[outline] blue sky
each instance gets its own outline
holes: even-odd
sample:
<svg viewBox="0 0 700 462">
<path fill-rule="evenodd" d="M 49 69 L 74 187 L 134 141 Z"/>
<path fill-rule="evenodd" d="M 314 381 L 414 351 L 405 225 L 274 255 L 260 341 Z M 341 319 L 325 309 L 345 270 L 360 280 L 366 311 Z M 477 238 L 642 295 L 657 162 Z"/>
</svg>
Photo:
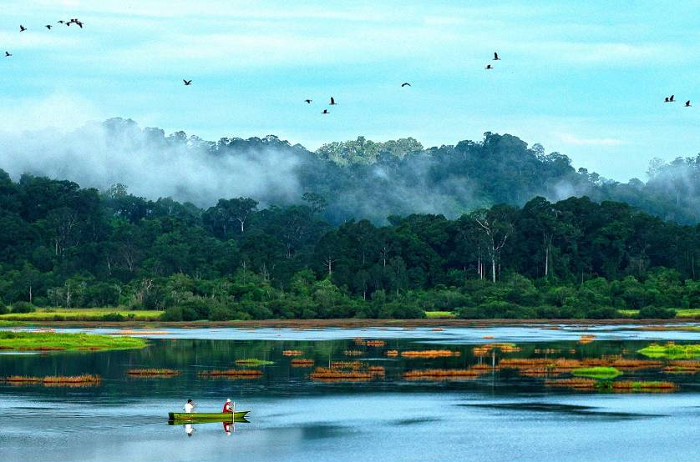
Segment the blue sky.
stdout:
<svg viewBox="0 0 700 462">
<path fill-rule="evenodd" d="M 426 146 L 453 144 L 463 139 L 480 140 L 484 131 L 507 132 L 572 157 L 574 164 L 622 181 L 634 176 L 644 179 L 649 159 L 696 155 L 700 150 L 700 5 L 698 1 L 659 2 L 643 1 L 533 1 L 527 2 L 403 1 L 57 0 L 5 0 L 0 19 L 0 50 L 15 54 L 10 58 L 0 58 L 0 132 L 54 128 L 70 130 L 88 121 L 117 116 L 133 118 L 142 126 L 158 126 L 168 131 L 183 130 L 207 139 L 275 135 L 314 149 L 326 142 L 353 139 L 359 135 L 380 141 L 413 135 Z M 56 24 L 58 20 L 77 17 L 86 24 L 83 30 Z M 331 95 L 339 102 L 327 117 L 320 114 Z M 674 93 L 679 103 L 663 104 L 663 97 Z M 687 98 L 695 101 L 692 109 L 680 107 Z M 491 62 L 492 52 L 498 51 L 502 61 Z M 184 87 L 182 78 L 193 79 L 193 86 Z M 315 101 L 310 107 L 302 103 L 307 97 Z M 489 62 L 496 67 L 491 72 L 483 69 Z M 404 80 L 412 83 L 410 88 L 399 87 Z M 19 23 L 30 28 L 20 35 Z M 42 26 L 55 24 L 51 32 Z"/>
</svg>

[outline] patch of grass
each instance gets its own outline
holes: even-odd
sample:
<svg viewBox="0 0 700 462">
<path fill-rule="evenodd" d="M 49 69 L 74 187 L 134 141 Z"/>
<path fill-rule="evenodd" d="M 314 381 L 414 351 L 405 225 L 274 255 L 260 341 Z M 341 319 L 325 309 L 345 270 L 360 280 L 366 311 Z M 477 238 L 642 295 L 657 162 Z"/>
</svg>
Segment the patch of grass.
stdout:
<svg viewBox="0 0 700 462">
<path fill-rule="evenodd" d="M 700 309 L 695 308 L 697 309 L 680 309 L 676 310 L 676 317 L 700 317 Z"/>
<path fill-rule="evenodd" d="M 155 310 L 128 310 L 117 308 L 37 308 L 36 311 L 29 313 L 12 313 L 0 315 L 0 320 L 13 321 L 106 321 L 115 320 L 158 321 L 164 312 Z"/>
<path fill-rule="evenodd" d="M 274 361 L 255 359 L 240 359 L 235 361 L 236 366 L 237 365 L 244 366 L 251 366 L 251 367 L 271 365 L 275 364 L 275 362 Z"/>
<path fill-rule="evenodd" d="M 156 369 L 152 368 L 150 369 L 132 369 L 127 371 L 127 375 L 133 377 L 166 377 L 164 378 L 173 377 L 179 375 L 180 373 L 179 371 L 171 369 Z"/>
<path fill-rule="evenodd" d="M 100 335 L 79 333 L 73 334 L 45 332 L 0 332 L 0 350 L 28 350 L 51 351 L 97 351 L 131 349 L 144 348 L 147 344 L 146 340 L 141 338 Z"/>
<path fill-rule="evenodd" d="M 101 384 L 101 377 L 97 375 L 84 374 L 79 376 L 47 376 L 43 377 L 21 376 L 10 376 L 0 380 L 4 382 L 16 385 L 41 385 L 49 387 L 64 386 L 70 387 L 83 386 L 93 386 Z"/>
<path fill-rule="evenodd" d="M 638 352 L 646 356 L 654 358 L 681 359 L 689 359 L 697 357 L 700 357 L 700 344 L 686 344 L 686 345 L 669 342 L 665 345 L 652 344 L 642 349 L 638 350 Z"/>
<path fill-rule="evenodd" d="M 571 372 L 574 376 L 600 379 L 611 379 L 617 377 L 623 373 L 617 369 L 613 367 L 590 367 L 588 368 L 583 368 L 575 369 Z"/>
<path fill-rule="evenodd" d="M 426 318 L 431 319 L 446 319 L 455 318 L 456 314 L 450 311 L 425 311 Z"/>
<path fill-rule="evenodd" d="M 618 314 L 623 317 L 628 318 L 635 318 L 639 315 L 639 310 L 621 309 L 617 310 Z"/>
</svg>

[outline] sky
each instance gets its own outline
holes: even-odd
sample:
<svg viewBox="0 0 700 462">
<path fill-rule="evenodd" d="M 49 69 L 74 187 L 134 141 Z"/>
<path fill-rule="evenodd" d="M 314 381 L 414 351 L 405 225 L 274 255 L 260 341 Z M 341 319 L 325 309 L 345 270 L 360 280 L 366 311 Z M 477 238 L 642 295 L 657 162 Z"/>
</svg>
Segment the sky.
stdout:
<svg viewBox="0 0 700 462">
<path fill-rule="evenodd" d="M 378 1 L 98 0 L 3 0 L 0 21 L 0 52 L 9 51 L 13 57 L 0 57 L 0 134 L 55 128 L 68 131 L 90 122 L 119 116 L 170 132 L 182 130 L 205 139 L 275 135 L 313 150 L 325 143 L 364 137 L 378 141 L 412 136 L 428 147 L 482 139 L 484 132 L 509 133 L 571 157 L 574 165 L 623 182 L 633 177 L 645 179 L 650 159 L 696 156 L 700 151 L 700 4 L 697 0 L 669 2 L 626 0 L 491 2 L 424 0 Z M 78 17 L 85 29 L 56 23 Z M 679 102 L 664 105 L 663 99 L 673 93 Z M 185 87 L 181 79 L 193 79 L 193 85 Z M 339 104 L 327 106 L 332 95 Z M 502 60 L 491 61 L 495 50 Z M 688 98 L 695 107 L 682 107 Z M 20 23 L 29 29 L 20 34 Z"/>
</svg>

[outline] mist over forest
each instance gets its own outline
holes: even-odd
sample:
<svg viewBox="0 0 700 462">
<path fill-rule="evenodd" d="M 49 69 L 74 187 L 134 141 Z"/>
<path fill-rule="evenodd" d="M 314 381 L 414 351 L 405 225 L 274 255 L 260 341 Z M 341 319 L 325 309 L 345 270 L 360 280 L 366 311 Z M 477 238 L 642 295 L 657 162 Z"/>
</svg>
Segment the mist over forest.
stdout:
<svg viewBox="0 0 700 462">
<path fill-rule="evenodd" d="M 314 152 L 271 135 L 261 138 L 222 138 L 217 141 L 207 141 L 180 131 L 167 136 L 162 129 L 140 127 L 133 120 L 114 118 L 101 123 L 91 123 L 69 133 L 53 131 L 0 134 L 0 167 L 17 181 L 24 174 L 74 181 L 82 186 L 107 191 L 116 185 L 132 194 L 152 199 L 167 197 L 204 208 L 212 206 L 221 198 L 250 197 L 264 206 L 300 204 L 311 201 L 324 208 L 324 217 L 334 224 L 365 218 L 382 225 L 392 215 L 405 216 L 412 213 L 442 214 L 449 218 L 499 203 L 521 206 L 537 195 L 555 202 L 573 196 L 587 196 L 597 202 L 612 200 L 628 203 L 661 218 L 687 224 L 700 222 L 700 157 L 680 157 L 669 163 L 651 158 L 648 179 L 634 178 L 625 183 L 606 179 L 583 168 L 575 169 L 565 154 L 546 151 L 540 144 L 531 145 L 514 135 L 487 132 L 481 141 L 461 141 L 455 144 L 426 148 L 413 137 L 377 143 L 359 136 L 356 140 L 327 143 Z"/>
</svg>

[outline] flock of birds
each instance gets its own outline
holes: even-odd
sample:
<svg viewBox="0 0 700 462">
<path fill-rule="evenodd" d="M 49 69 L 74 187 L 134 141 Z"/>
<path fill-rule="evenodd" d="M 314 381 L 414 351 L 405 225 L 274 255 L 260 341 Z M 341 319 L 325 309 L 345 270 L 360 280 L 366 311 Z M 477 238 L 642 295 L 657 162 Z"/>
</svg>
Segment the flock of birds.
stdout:
<svg viewBox="0 0 700 462">
<path fill-rule="evenodd" d="M 82 30 L 83 26 L 83 22 L 76 18 L 73 18 L 68 20 L 59 20 L 57 24 L 63 24 L 69 27 L 73 24 L 78 25 Z M 675 95 L 673 95 L 664 98 L 664 103 L 675 103 Z M 193 80 L 191 79 L 183 79 L 184 86 L 192 86 Z M 496 51 L 494 52 L 492 61 L 500 61 L 501 59 Z M 20 33 L 28 31 L 28 28 L 23 25 L 19 25 Z M 337 104 L 334 97 L 330 97 L 329 105 L 333 106 Z M 692 107 L 690 100 L 687 100 L 683 106 L 687 108 Z M 492 64 L 487 64 L 484 70 L 493 70 L 494 68 Z M 402 88 L 412 86 L 408 81 L 401 84 Z M 5 55 L 6 58 L 14 56 L 13 54 L 6 50 Z M 51 30 L 53 26 L 50 23 L 44 26 L 47 30 Z M 314 100 L 305 98 L 304 103 L 311 104 Z M 321 114 L 330 114 L 329 109 L 323 109 Z"/>
<path fill-rule="evenodd" d="M 60 20 L 56 22 L 59 24 L 63 24 L 69 27 L 73 24 L 77 25 L 80 29 L 84 29 L 83 28 L 84 23 L 77 18 L 72 18 L 68 20 Z M 21 24 L 19 26 L 19 32 L 21 33 L 27 31 L 29 28 Z M 8 58 L 14 55 L 5 49 L 5 57 Z M 46 24 L 44 27 L 50 31 L 54 26 L 51 24 Z"/>
</svg>

